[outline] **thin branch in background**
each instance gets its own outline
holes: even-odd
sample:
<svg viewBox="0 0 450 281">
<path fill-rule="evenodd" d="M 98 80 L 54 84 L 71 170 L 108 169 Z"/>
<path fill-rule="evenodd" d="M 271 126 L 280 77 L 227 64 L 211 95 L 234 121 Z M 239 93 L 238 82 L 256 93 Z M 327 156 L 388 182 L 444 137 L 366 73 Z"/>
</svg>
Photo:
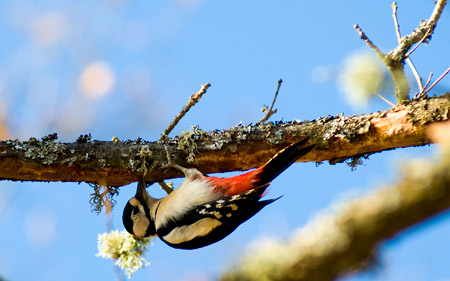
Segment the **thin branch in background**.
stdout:
<svg viewBox="0 0 450 281">
<path fill-rule="evenodd" d="M 403 104 L 407 103 L 409 100 L 409 90 L 408 80 L 405 74 L 402 61 L 397 61 L 392 58 L 389 54 L 385 55 L 366 35 L 359 26 L 360 25 L 355 24 L 354 27 L 358 32 L 360 36 L 360 38 L 364 40 L 370 48 L 371 48 L 376 52 L 380 59 L 387 67 L 391 75 L 394 85 L 395 89 L 395 93 L 398 103 Z"/>
<path fill-rule="evenodd" d="M 162 134 L 158 141 L 163 141 L 167 139 L 170 133 L 179 122 L 186 114 L 200 99 L 206 92 L 207 90 L 211 85 L 210 83 L 206 83 L 206 84 L 201 85 L 201 89 L 198 92 L 191 95 L 189 100 L 187 104 L 184 106 L 180 112 Z"/>
<path fill-rule="evenodd" d="M 392 5 L 393 16 L 397 38 L 399 42 L 398 46 L 386 54 L 383 54 L 365 34 L 357 24 L 354 25 L 355 29 L 359 32 L 360 37 L 374 50 L 387 67 L 392 77 L 395 89 L 395 95 L 399 104 L 407 104 L 410 100 L 409 94 L 410 90 L 409 84 L 404 69 L 404 62 L 406 61 L 411 69 L 419 86 L 420 92 L 423 91 L 422 81 L 414 65 L 407 55 L 411 54 L 409 51 L 413 45 L 430 37 L 434 31 L 441 16 L 444 8 L 447 3 L 447 0 L 439 0 L 435 2 L 435 6 L 429 20 L 424 20 L 420 22 L 419 26 L 408 35 L 402 38 L 400 32 L 397 16 L 397 11 L 398 7 L 395 1 Z"/>
<path fill-rule="evenodd" d="M 444 78 L 450 71 L 450 67 L 433 83 L 428 89 L 427 88 L 424 92 L 424 94 L 426 94 L 436 85 L 440 82 L 440 80 Z"/>
<path fill-rule="evenodd" d="M 273 107 L 276 101 L 281 85 L 283 81 L 281 78 L 278 82 L 277 90 L 276 90 L 274 98 L 272 103 L 269 109 L 267 109 L 267 106 L 264 106 L 264 107 L 261 111 L 265 113 L 267 114 L 257 123 L 262 123 L 268 120 L 271 116 L 277 112 L 277 109 L 273 110 Z"/>
<path fill-rule="evenodd" d="M 397 12 L 398 6 L 396 2 L 394 1 L 391 6 L 393 11 L 393 14 L 392 14 L 394 22 L 395 29 L 397 37 L 399 44 L 401 41 L 401 35 L 398 21 Z"/>
<path fill-rule="evenodd" d="M 415 97 L 414 98 L 427 96 L 424 92 L 424 89 L 426 89 L 431 78 L 432 74 L 432 72 L 427 82 L 423 87 L 422 84 L 422 80 L 419 75 L 416 69 L 412 63 L 412 60 L 410 59 L 410 55 L 420 46 L 429 35 L 430 29 L 429 29 L 422 38 L 416 45 L 413 49 L 406 53 L 405 57 L 408 64 L 413 72 L 413 73 L 416 78 L 419 88 L 419 93 L 415 95 Z M 421 79 L 417 79 L 418 76 Z"/>
<path fill-rule="evenodd" d="M 412 46 L 417 43 L 425 37 L 425 39 L 430 37 L 434 31 L 442 13 L 444 8 L 447 3 L 447 0 L 437 0 L 434 9 L 431 15 L 429 20 L 422 20 L 418 27 L 414 30 L 408 35 L 403 37 L 399 45 L 388 53 L 388 56 L 395 60 L 400 61 L 404 59 L 407 53 Z"/>
<path fill-rule="evenodd" d="M 405 59 L 408 65 L 413 73 L 413 75 L 415 78 L 419 88 L 419 92 L 422 92 L 423 90 L 422 80 L 417 70 L 412 61 L 408 55 L 409 53 L 405 56 Z M 400 44 L 402 40 L 398 21 L 397 12 L 398 7 L 396 2 L 394 1 L 392 4 L 393 15 L 392 13 L 395 29 L 397 36 L 398 43 Z M 421 41 L 417 44 L 413 50 L 418 47 L 423 40 L 427 37 L 428 31 L 426 35 L 426 36 L 423 37 Z"/>
<path fill-rule="evenodd" d="M 422 38 L 416 45 L 412 50 L 408 51 L 405 55 L 405 57 L 409 57 L 424 41 L 429 35 L 429 31 L 431 30 L 428 30 Z"/>
<path fill-rule="evenodd" d="M 430 72 L 430 74 L 426 83 L 425 84 L 423 90 L 415 94 L 414 99 L 421 99 L 425 97 L 427 95 L 422 91 L 427 88 L 428 84 L 430 83 L 433 76 L 433 72 Z"/>
<path fill-rule="evenodd" d="M 419 74 L 411 59 L 408 57 L 405 59 L 413 74 L 417 83 L 419 90 L 419 91 L 423 91 L 422 79 Z"/>
<path fill-rule="evenodd" d="M 359 26 L 358 24 L 355 24 L 353 27 L 357 30 L 359 34 L 361 39 L 365 41 L 369 47 L 373 49 L 382 60 L 383 62 L 384 60 L 385 54 L 369 39 Z"/>
<path fill-rule="evenodd" d="M 433 30 L 438 21 L 441 16 L 445 6 L 447 4 L 447 0 L 439 0 L 435 2 L 435 8 L 432 13 L 429 20 L 430 24 L 434 27 L 432 28 Z"/>
<path fill-rule="evenodd" d="M 430 83 L 433 76 L 433 72 L 430 72 L 429 78 L 428 79 L 424 86 L 425 90 L 426 89 L 429 83 Z"/>
<path fill-rule="evenodd" d="M 378 93 L 376 92 L 374 92 L 374 94 L 387 103 L 393 107 L 396 105 L 394 104 L 388 100 Z"/>
</svg>

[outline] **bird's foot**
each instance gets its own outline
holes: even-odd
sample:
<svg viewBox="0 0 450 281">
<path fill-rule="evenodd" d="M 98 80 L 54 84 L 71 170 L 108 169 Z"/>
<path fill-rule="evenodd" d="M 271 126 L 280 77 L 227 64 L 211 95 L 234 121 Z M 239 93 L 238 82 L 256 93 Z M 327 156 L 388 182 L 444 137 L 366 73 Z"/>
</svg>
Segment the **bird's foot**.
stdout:
<svg viewBox="0 0 450 281">
<path fill-rule="evenodd" d="M 171 157 L 167 146 L 165 144 L 164 146 L 168 162 L 167 164 L 162 166 L 161 169 L 166 169 L 173 168 L 183 172 L 186 178 L 195 179 L 200 179 L 204 177 L 202 173 L 196 169 L 194 168 L 186 168 L 173 162 L 172 158 Z"/>
</svg>

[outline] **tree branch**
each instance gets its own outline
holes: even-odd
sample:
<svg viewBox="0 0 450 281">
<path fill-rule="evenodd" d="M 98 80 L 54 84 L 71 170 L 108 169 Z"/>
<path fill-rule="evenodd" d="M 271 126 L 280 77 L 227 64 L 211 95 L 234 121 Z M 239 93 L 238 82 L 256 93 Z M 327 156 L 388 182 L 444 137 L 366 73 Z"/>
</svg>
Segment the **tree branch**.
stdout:
<svg viewBox="0 0 450 281">
<path fill-rule="evenodd" d="M 177 145 L 182 139 L 178 135 L 167 144 L 174 161 L 183 166 L 193 166 L 205 173 L 209 173 L 247 170 L 261 165 L 282 148 L 307 136 L 316 144 L 316 148 L 310 153 L 299 159 L 299 162 L 314 161 L 318 162 L 327 160 L 331 163 L 341 162 L 349 158 L 401 147 L 425 145 L 430 143 L 425 131 L 428 124 L 449 119 L 450 101 L 450 93 L 441 96 L 412 102 L 407 105 L 398 106 L 385 111 L 355 116 L 336 115 L 305 122 L 295 121 L 283 123 L 271 123 L 252 125 L 240 125 L 221 131 L 203 132 L 193 135 L 198 151 L 192 164 L 187 164 L 186 157 L 190 152 L 176 149 Z M 183 176 L 180 172 L 172 170 L 166 171 L 160 169 L 167 161 L 163 143 L 147 142 L 140 139 L 134 141 L 114 142 L 100 141 L 65 143 L 55 142 L 54 137 L 39 141 L 33 138 L 28 141 L 9 140 L 0 142 L 0 179 L 28 181 L 65 181 L 98 183 L 102 185 L 121 186 L 136 181 L 141 168 L 147 169 L 146 181 L 156 181 Z"/>
<path fill-rule="evenodd" d="M 403 174 L 403 179 L 394 186 L 380 188 L 361 198 L 342 204 L 334 213 L 324 214 L 315 219 L 298 232 L 287 242 L 273 241 L 258 244 L 258 248 L 247 253 L 244 259 L 239 261 L 239 266 L 224 275 L 221 280 L 312 280 L 319 281 L 334 280 L 352 272 L 364 270 L 371 266 L 376 259 L 377 248 L 381 242 L 399 234 L 414 225 L 426 219 L 441 213 L 450 208 L 450 156 L 448 152 L 440 161 L 418 161 L 409 167 Z"/>
<path fill-rule="evenodd" d="M 430 38 L 436 27 L 439 19 L 448 0 L 439 0 L 435 2 L 435 7 L 431 15 L 429 20 L 423 20 L 419 25 L 412 33 L 401 38 L 399 40 L 398 46 L 386 54 L 379 50 L 375 45 L 366 35 L 358 25 L 354 25 L 360 36 L 377 54 L 387 67 L 392 77 L 395 89 L 395 94 L 399 104 L 406 104 L 409 100 L 409 93 L 410 89 L 408 84 L 408 80 L 404 71 L 404 61 L 408 59 L 409 51 L 414 44 Z M 397 6 L 394 1 L 393 5 L 395 25 L 398 36 L 400 36 L 396 14 Z M 413 71 L 416 69 L 412 66 Z"/>
<path fill-rule="evenodd" d="M 394 60 L 398 61 L 402 61 L 405 57 L 411 47 L 422 40 L 424 36 L 429 39 L 434 31 L 434 30 L 446 4 L 447 4 L 447 0 L 440 0 L 436 2 L 435 7 L 431 15 L 429 20 L 423 20 L 417 28 L 410 34 L 402 37 L 401 41 L 398 46 L 387 54 L 389 56 Z"/>
</svg>

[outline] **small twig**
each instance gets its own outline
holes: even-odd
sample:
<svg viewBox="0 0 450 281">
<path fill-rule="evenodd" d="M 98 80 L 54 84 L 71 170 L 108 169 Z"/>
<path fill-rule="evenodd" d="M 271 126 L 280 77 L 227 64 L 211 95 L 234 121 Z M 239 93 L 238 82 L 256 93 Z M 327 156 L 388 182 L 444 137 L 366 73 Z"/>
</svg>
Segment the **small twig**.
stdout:
<svg viewBox="0 0 450 281">
<path fill-rule="evenodd" d="M 434 29 L 438 21 L 442 14 L 444 8 L 447 3 L 447 0 L 439 0 L 435 2 L 435 8 L 433 11 L 431 16 L 430 17 L 429 22 L 431 22 L 433 26 L 434 25 L 432 29 Z"/>
<path fill-rule="evenodd" d="M 355 24 L 354 27 L 358 32 L 361 38 L 366 42 L 368 46 L 374 50 L 382 61 L 387 67 L 392 77 L 395 89 L 395 93 L 398 103 L 403 104 L 409 101 L 409 90 L 408 81 L 404 71 L 402 62 L 393 60 L 389 54 L 387 55 L 383 54 L 379 48 L 368 38 L 359 26 L 359 25 Z"/>
<path fill-rule="evenodd" d="M 444 8 L 447 3 L 447 0 L 437 0 L 433 11 L 429 20 L 423 20 L 415 30 L 402 38 L 400 32 L 397 16 L 397 11 L 398 7 L 395 1 L 392 5 L 394 22 L 397 35 L 399 42 L 398 46 L 390 51 L 385 55 L 372 43 L 357 25 L 354 26 L 359 33 L 361 38 L 376 52 L 387 67 L 392 77 L 395 89 L 395 93 L 398 103 L 403 104 L 409 102 L 409 94 L 410 90 L 407 78 L 403 66 L 405 61 L 407 62 L 412 71 L 422 93 L 423 89 L 422 82 L 417 70 L 407 55 L 412 54 L 409 51 L 413 45 L 430 37 L 434 31 L 441 16 Z"/>
<path fill-rule="evenodd" d="M 391 59 L 395 60 L 400 61 L 404 59 L 407 53 L 413 45 L 419 42 L 425 35 L 425 39 L 430 37 L 437 25 L 439 19 L 448 0 L 438 0 L 435 4 L 435 6 L 429 20 L 423 20 L 415 30 L 408 35 L 403 37 L 401 41 L 396 48 L 392 50 L 387 54 Z"/>
<path fill-rule="evenodd" d="M 418 87 L 420 91 L 421 92 L 422 92 L 424 88 L 422 84 L 422 80 L 417 70 L 412 61 L 408 56 L 406 59 L 405 59 L 412 72 L 414 77 L 415 77 Z"/>
<path fill-rule="evenodd" d="M 273 107 L 275 103 L 282 83 L 282 79 L 281 78 L 278 82 L 278 84 L 276 92 L 272 103 L 269 109 L 268 110 L 266 105 L 261 111 L 267 114 L 257 123 L 261 123 L 267 121 L 271 116 L 277 112 L 277 109 L 273 110 Z"/>
<path fill-rule="evenodd" d="M 433 73 L 431 72 L 426 83 L 425 84 L 422 90 L 415 94 L 414 99 L 420 99 L 426 96 L 425 92 L 424 94 L 424 89 L 426 89 L 431 80 L 432 76 L 433 78 Z"/>
<path fill-rule="evenodd" d="M 158 182 L 158 183 L 163 190 L 168 194 L 169 194 L 174 191 L 173 187 L 170 186 L 163 181 L 162 181 Z"/>
<path fill-rule="evenodd" d="M 405 59 L 408 65 L 413 73 L 413 75 L 415 78 L 419 88 L 419 91 L 422 92 L 423 90 L 422 80 L 417 70 L 409 56 L 407 55 L 406 54 Z M 397 12 L 398 6 L 395 0 L 392 4 L 393 15 L 392 13 L 395 29 L 397 36 L 398 43 L 400 44 L 402 39 L 401 36 L 400 29 L 398 21 Z M 423 37 L 421 41 L 416 47 L 417 48 L 424 39 L 425 41 L 426 35 L 425 37 Z M 426 36 L 428 34 L 429 33 L 427 32 Z"/>
<path fill-rule="evenodd" d="M 187 104 L 184 106 L 180 112 L 162 134 L 158 141 L 162 141 L 168 138 L 168 136 L 170 133 L 178 123 L 185 115 L 200 99 L 206 92 L 207 90 L 211 85 L 212 84 L 208 83 L 202 85 L 200 91 L 191 95 L 189 100 Z"/>
<path fill-rule="evenodd" d="M 424 86 L 425 90 L 426 89 L 429 83 L 430 83 L 433 76 L 433 72 L 431 72 L 427 81 L 425 85 Z"/>
<path fill-rule="evenodd" d="M 450 71 L 450 67 L 433 83 L 428 89 L 427 88 L 424 92 L 424 94 L 426 94 L 436 85 L 440 82 L 440 80 L 444 78 Z"/>
<path fill-rule="evenodd" d="M 416 45 L 412 50 L 408 51 L 405 55 L 405 57 L 409 57 L 424 41 L 429 35 L 430 29 L 429 29 L 422 38 Z"/>
<path fill-rule="evenodd" d="M 398 6 L 396 2 L 394 1 L 391 6 L 393 10 L 393 17 L 395 29 L 397 36 L 397 37 L 399 44 L 401 41 L 401 37 L 399 25 L 397 16 L 397 12 Z"/>
<path fill-rule="evenodd" d="M 370 48 L 372 48 L 382 60 L 383 61 L 384 61 L 385 55 L 366 35 L 359 26 L 358 24 L 355 24 L 354 27 L 358 32 L 360 36 L 360 38 L 364 40 Z"/>
<path fill-rule="evenodd" d="M 393 107 L 396 105 L 394 104 L 388 100 L 378 93 L 376 92 L 374 92 L 374 94 L 387 103 Z"/>
<path fill-rule="evenodd" d="M 422 95 L 428 84 L 428 83 L 424 86 L 422 84 L 422 80 L 411 59 L 410 60 L 410 55 L 420 46 L 429 35 L 429 31 L 431 30 L 428 30 L 422 38 L 416 45 L 413 49 L 407 52 L 405 56 L 406 60 L 406 61 L 410 67 L 417 82 L 419 89 L 419 95 Z M 430 80 L 427 81 L 429 82 Z"/>
</svg>

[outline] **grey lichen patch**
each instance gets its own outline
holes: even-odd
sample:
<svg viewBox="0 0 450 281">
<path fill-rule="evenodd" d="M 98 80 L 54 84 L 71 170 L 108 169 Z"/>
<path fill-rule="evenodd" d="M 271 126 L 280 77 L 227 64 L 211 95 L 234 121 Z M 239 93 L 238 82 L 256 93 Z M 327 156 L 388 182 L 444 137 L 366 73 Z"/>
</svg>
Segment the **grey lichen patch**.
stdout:
<svg viewBox="0 0 450 281">
<path fill-rule="evenodd" d="M 215 139 L 212 145 L 210 146 L 212 147 L 207 147 L 207 149 L 210 148 L 212 150 L 220 150 L 226 142 L 225 140 L 217 139 Z"/>
<path fill-rule="evenodd" d="M 42 142 L 37 140 L 36 138 L 32 138 L 28 141 L 23 142 L 16 140 L 10 142 L 14 142 L 13 148 L 18 152 L 22 152 L 23 157 L 27 159 L 40 161 L 44 165 L 50 165 L 55 164 L 55 162 L 59 160 L 60 156 L 65 154 L 66 150 L 66 146 L 60 142 L 56 143 L 53 141 L 57 138 L 56 134 L 52 134 L 42 138 Z"/>
<path fill-rule="evenodd" d="M 128 159 L 126 166 L 126 168 L 131 170 L 133 171 L 137 170 L 138 164 L 140 163 L 139 160 L 133 159 L 129 158 L 131 159 Z"/>
<path fill-rule="evenodd" d="M 181 136 L 176 137 L 178 138 L 177 149 L 184 151 L 187 155 L 186 160 L 189 164 L 194 162 L 195 154 L 198 153 L 198 149 L 196 141 L 201 139 L 201 137 L 207 133 L 203 130 L 202 130 L 196 125 L 197 126 L 192 126 L 190 131 L 182 131 L 180 135 Z"/>
<path fill-rule="evenodd" d="M 342 139 L 347 139 L 351 141 L 356 137 L 366 133 L 369 131 L 371 123 L 370 124 L 369 116 L 360 116 L 360 118 L 355 118 L 355 116 L 344 116 L 341 114 L 333 117 L 329 116 L 318 120 L 317 123 L 321 125 L 319 130 L 324 140 L 329 140 L 337 138 Z"/>
<path fill-rule="evenodd" d="M 64 154 L 66 149 L 66 146 L 60 143 L 52 143 L 52 144 L 44 146 L 44 148 L 47 148 L 48 155 L 51 156 L 46 158 L 48 162 L 48 164 L 51 164 L 58 160 L 60 156 Z M 51 158 L 53 159 L 48 159 Z"/>
<path fill-rule="evenodd" d="M 70 166 L 74 164 L 76 162 L 77 158 L 78 157 L 75 156 L 67 158 L 60 163 L 64 164 L 68 164 Z"/>
<path fill-rule="evenodd" d="M 283 127 L 284 127 L 282 123 L 279 123 L 279 126 L 275 125 L 272 121 L 267 123 L 259 123 L 252 127 L 253 128 L 253 132 L 257 131 L 261 132 L 264 136 L 265 140 L 272 144 L 278 144 L 284 140 L 285 138 L 285 131 Z"/>
<path fill-rule="evenodd" d="M 149 145 L 142 145 L 140 151 L 140 157 L 148 157 L 152 156 L 152 151 L 150 149 Z"/>
<path fill-rule="evenodd" d="M 241 124 L 237 126 L 233 127 L 235 135 L 235 139 L 238 143 L 242 141 L 254 140 L 262 138 L 268 142 L 274 144 L 278 144 L 285 140 L 286 132 L 286 126 L 289 126 L 289 124 L 282 124 L 284 123 L 274 124 L 272 121 L 267 123 L 258 123 L 254 125 L 243 125 Z"/>
<path fill-rule="evenodd" d="M 107 162 L 106 159 L 102 158 L 101 158 L 97 160 L 97 168 L 100 169 L 101 169 L 107 166 Z"/>
<path fill-rule="evenodd" d="M 284 138 L 284 133 L 282 129 L 280 129 L 268 135 L 267 140 L 269 142 L 273 144 L 277 144 L 281 142 Z"/>
<path fill-rule="evenodd" d="M 251 125 L 248 125 L 240 123 L 239 124 L 232 127 L 229 131 L 230 135 L 231 133 L 233 137 L 232 136 L 233 141 L 240 143 L 241 142 L 248 141 L 251 136 L 253 129 Z"/>
<path fill-rule="evenodd" d="M 135 158 L 130 158 L 129 159 L 128 154 L 122 154 L 123 159 L 124 158 L 128 158 L 126 165 L 127 168 L 140 175 L 146 175 L 148 171 L 147 167 L 150 162 L 153 163 L 152 159 L 153 153 L 148 144 L 145 144 L 140 146 L 140 148 L 139 152 L 136 156 Z M 141 139 L 140 141 L 135 141 L 135 143 L 142 143 Z"/>
</svg>

